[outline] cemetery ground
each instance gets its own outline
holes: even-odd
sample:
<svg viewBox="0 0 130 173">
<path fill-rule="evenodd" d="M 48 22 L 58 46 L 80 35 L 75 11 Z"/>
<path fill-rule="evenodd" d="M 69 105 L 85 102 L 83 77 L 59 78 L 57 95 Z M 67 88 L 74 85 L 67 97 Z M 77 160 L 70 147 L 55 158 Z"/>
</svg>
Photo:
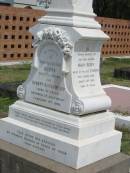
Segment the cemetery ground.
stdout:
<svg viewBox="0 0 130 173">
<path fill-rule="evenodd" d="M 30 70 L 30 65 L 28 64 L 24 64 L 22 65 L 4 66 L 0 66 L 0 118 L 7 116 L 7 114 L 9 106 L 17 100 L 16 91 L 17 86 L 27 79 L 28 74 Z M 102 84 L 112 84 L 130 87 L 130 80 L 128 80 L 121 78 L 115 78 L 113 74 L 114 74 L 114 70 L 117 68 L 128 67 L 130 67 L 130 59 L 121 59 L 113 58 L 110 58 L 103 60 L 101 64 L 101 78 Z M 130 132 L 126 129 L 121 129 L 119 130 L 123 131 L 122 148 L 122 152 L 123 152 L 130 155 Z"/>
</svg>

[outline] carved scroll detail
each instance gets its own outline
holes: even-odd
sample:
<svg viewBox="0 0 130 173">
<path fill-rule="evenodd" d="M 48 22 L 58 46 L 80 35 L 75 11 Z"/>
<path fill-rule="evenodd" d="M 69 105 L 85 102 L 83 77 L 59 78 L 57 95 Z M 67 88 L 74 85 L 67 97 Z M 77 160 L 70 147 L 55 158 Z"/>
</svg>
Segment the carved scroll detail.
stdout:
<svg viewBox="0 0 130 173">
<path fill-rule="evenodd" d="M 77 115 L 83 114 L 81 113 L 84 111 L 84 107 L 83 103 L 79 100 L 73 100 L 72 102 L 71 109 L 71 113 Z"/>
<path fill-rule="evenodd" d="M 17 96 L 21 99 L 23 100 L 25 96 L 25 89 L 23 85 L 19 85 L 21 86 L 18 86 L 17 91 Z"/>
</svg>

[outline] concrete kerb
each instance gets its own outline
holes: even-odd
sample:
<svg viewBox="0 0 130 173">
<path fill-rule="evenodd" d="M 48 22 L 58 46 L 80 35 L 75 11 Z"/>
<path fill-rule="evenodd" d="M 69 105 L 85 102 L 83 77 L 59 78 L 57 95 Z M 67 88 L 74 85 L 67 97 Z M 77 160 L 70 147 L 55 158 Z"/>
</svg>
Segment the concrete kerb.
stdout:
<svg viewBox="0 0 130 173">
<path fill-rule="evenodd" d="M 30 60 L 25 60 L 27 61 L 23 60 L 25 61 L 12 61 L 2 62 L 1 60 L 0 65 L 1 66 L 5 66 L 18 65 L 31 64 L 33 62 Z"/>
<path fill-rule="evenodd" d="M 125 116 L 123 113 L 119 112 L 113 112 L 116 122 L 116 127 L 123 129 L 128 129 L 130 132 L 130 115 L 129 114 Z M 121 86 L 110 84 L 106 85 L 105 86 L 104 84 L 103 89 L 107 88 L 112 87 L 118 88 L 130 91 L 130 88 L 128 87 Z"/>
<path fill-rule="evenodd" d="M 117 113 L 113 113 L 116 121 L 116 127 L 122 129 L 128 129 L 130 132 L 130 115 L 124 116 L 123 114 Z"/>
</svg>

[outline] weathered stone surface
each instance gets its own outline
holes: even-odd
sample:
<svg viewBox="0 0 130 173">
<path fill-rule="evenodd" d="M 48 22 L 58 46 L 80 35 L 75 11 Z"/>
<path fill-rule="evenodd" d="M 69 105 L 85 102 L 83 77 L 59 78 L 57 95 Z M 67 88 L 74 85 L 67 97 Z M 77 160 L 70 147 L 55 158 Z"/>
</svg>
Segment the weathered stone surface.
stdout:
<svg viewBox="0 0 130 173">
<path fill-rule="evenodd" d="M 120 132 L 114 130 L 115 121 L 113 116 L 110 112 L 106 112 L 98 113 L 88 116 L 80 117 L 72 115 L 69 115 L 67 119 L 66 118 L 67 115 L 64 113 L 51 110 L 34 105 L 26 103 L 22 101 L 19 101 L 10 107 L 9 117 L 1 120 L 0 125 L 1 129 L 0 133 L 0 137 L 5 140 L 29 150 L 33 152 L 54 160 L 72 167 L 77 169 L 90 164 L 104 158 L 117 153 L 120 152 L 120 146 L 121 136 L 122 136 Z"/>
<path fill-rule="evenodd" d="M 84 28 L 101 28 L 101 26 L 95 20 L 95 14 L 93 13 L 92 2 L 94 0 L 61 0 L 46 0 L 48 1 L 42 0 L 37 0 L 40 1 L 46 2 L 47 6 L 46 11 L 47 9 L 47 13 L 46 17 L 41 17 L 39 20 L 40 23 L 52 24 L 75 27 Z M 43 7 L 45 7 L 44 4 Z"/>
<path fill-rule="evenodd" d="M 110 112 L 104 112 L 96 113 L 92 115 L 88 115 L 83 117 L 82 118 L 78 116 L 70 115 L 66 118 L 66 114 L 61 112 L 59 112 L 41 107 L 20 101 L 17 101 L 16 103 L 10 106 L 9 117 L 18 121 L 28 124 L 32 125 L 32 126 L 47 130 L 54 133 L 68 137 L 72 139 L 80 139 L 78 140 L 88 139 L 97 135 L 100 135 L 109 132 L 113 130 L 115 125 L 115 120 L 113 114 Z"/>
<path fill-rule="evenodd" d="M 35 40 L 34 44 L 36 47 L 36 52 L 34 56 L 34 60 L 29 78 L 23 85 L 18 88 L 18 96 L 22 99 L 28 102 L 60 111 L 77 115 L 81 115 L 96 112 L 107 110 L 110 106 L 111 102 L 108 96 L 104 92 L 101 86 L 100 79 L 99 71 L 100 57 L 100 51 L 102 43 L 106 36 L 99 30 L 95 32 L 93 29 L 79 28 L 74 28 L 58 26 L 50 26 L 42 24 L 38 24 L 38 25 L 32 28 L 32 32 L 35 36 Z"/>
<path fill-rule="evenodd" d="M 18 87 L 17 91 L 20 101 L 17 101 L 14 105 L 10 106 L 9 117 L 1 120 L 0 123 L 0 138 L 14 144 L 26 149 L 32 152 L 51 159 L 69 166 L 73 168 L 78 169 L 120 152 L 121 139 L 122 134 L 114 129 L 115 121 L 111 113 L 106 111 L 110 107 L 111 103 L 110 98 L 106 95 L 101 86 L 100 77 L 100 52 L 103 42 L 108 38 L 100 29 L 100 25 L 94 20 L 94 16 L 92 8 L 92 0 L 60 0 L 46 1 L 42 0 L 43 4 L 47 4 L 48 12 L 46 17 L 40 19 L 38 24 L 36 25 L 30 30 L 34 36 L 33 46 L 36 48 L 32 65 L 31 72 L 28 78 L 23 84 Z M 27 166 L 27 171 L 38 172 L 28 166 Z M 17 164 L 15 169 L 20 171 L 21 167 Z M 13 171 L 15 166 L 13 160 L 11 165 Z"/>
<path fill-rule="evenodd" d="M 37 155 L 21 148 L 3 141 L 0 141 L 0 146 L 2 145 L 3 150 L 0 150 L 0 167 L 1 173 L 67 173 L 116 173 L 129 173 L 130 157 L 126 155 L 120 153 L 109 157 L 93 164 L 82 168 L 78 170 L 73 169 L 64 165 L 60 164 L 56 162 Z M 27 157 L 28 154 L 28 159 Z"/>
<path fill-rule="evenodd" d="M 47 15 L 39 21 L 39 23 L 30 29 L 31 32 L 34 36 L 34 41 L 33 46 L 36 48 L 34 56 L 34 60 L 32 65 L 31 72 L 29 76 L 27 81 L 22 85 L 18 87 L 18 94 L 19 98 L 27 102 L 45 107 L 70 114 L 79 115 L 87 114 L 106 110 L 110 107 L 111 103 L 110 98 L 106 95 L 101 86 L 100 77 L 100 53 L 101 47 L 103 43 L 109 37 L 103 33 L 97 25 L 97 23 L 94 19 L 92 7 L 92 0 L 85 1 L 89 10 L 84 10 L 84 1 L 79 0 L 75 1 L 72 0 L 68 1 L 64 0 L 60 1 L 54 1 L 56 0 L 50 2 Z M 86 18 L 86 22 L 81 21 L 91 26 L 82 27 L 84 26 L 76 27 L 78 26 L 75 22 L 80 22 L 82 18 Z M 75 27 L 70 27 L 69 25 L 72 21 Z M 56 25 L 55 21 L 59 20 L 59 25 Z M 90 22 L 87 23 L 87 17 Z M 48 3 L 48 1 L 44 1 L 42 2 Z M 95 25 L 94 29 L 91 25 Z M 62 27 L 62 22 L 65 24 Z M 59 15 L 63 13 L 63 16 Z M 44 19 L 44 24 L 42 23 Z M 52 21 L 54 22 L 52 25 Z"/>
</svg>

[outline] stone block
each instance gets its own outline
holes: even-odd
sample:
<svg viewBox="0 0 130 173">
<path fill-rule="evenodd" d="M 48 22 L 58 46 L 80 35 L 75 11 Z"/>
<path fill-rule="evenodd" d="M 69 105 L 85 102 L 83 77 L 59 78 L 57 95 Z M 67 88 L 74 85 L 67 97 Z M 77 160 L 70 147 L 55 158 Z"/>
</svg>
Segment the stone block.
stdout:
<svg viewBox="0 0 130 173">
<path fill-rule="evenodd" d="M 8 160 L 10 167 L 6 168 L 0 167 L 1 171 L 0 173 L 67 173 L 65 172 L 70 173 L 129 173 L 130 163 L 130 157 L 124 154 L 120 153 L 114 155 L 99 161 L 95 163 L 88 166 L 86 166 L 78 170 L 74 169 L 59 163 L 38 155 L 26 150 L 12 144 L 10 144 L 4 141 L 0 141 L 0 147 L 2 144 L 2 150 L 0 150 L 0 156 L 1 164 L 5 164 L 6 166 L 7 158 L 11 158 Z M 14 159 L 14 163 L 16 163 L 15 169 L 12 170 L 11 163 L 12 163 L 11 159 L 12 157 Z M 18 167 L 17 165 L 19 165 L 20 169 L 16 168 Z M 28 154 L 28 158 L 27 156 Z"/>
</svg>

